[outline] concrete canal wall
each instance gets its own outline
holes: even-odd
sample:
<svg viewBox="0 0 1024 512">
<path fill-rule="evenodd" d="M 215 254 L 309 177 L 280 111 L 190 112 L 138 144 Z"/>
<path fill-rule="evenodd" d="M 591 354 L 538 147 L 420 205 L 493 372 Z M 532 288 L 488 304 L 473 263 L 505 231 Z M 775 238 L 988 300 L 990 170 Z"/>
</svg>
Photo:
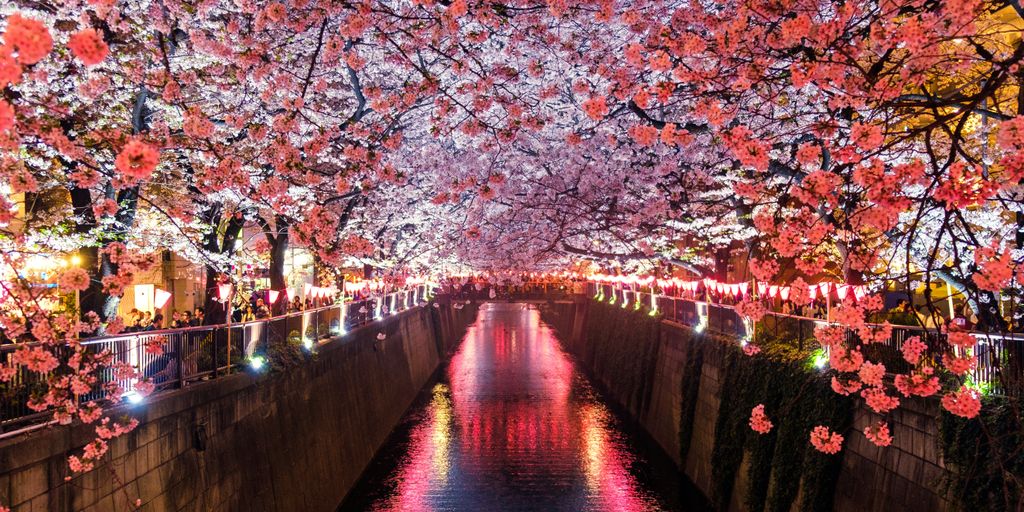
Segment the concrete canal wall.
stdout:
<svg viewBox="0 0 1024 512">
<path fill-rule="evenodd" d="M 140 420 L 138 429 L 112 442 L 107 464 L 69 479 L 68 459 L 94 437 L 91 429 L 83 427 L 50 427 L 0 442 L 0 505 L 10 506 L 15 512 L 133 510 L 135 499 L 142 499 L 141 511 L 275 510 L 284 511 L 335 510 L 413 400 L 461 339 L 467 327 L 475 320 L 477 308 L 471 304 L 457 310 L 446 304 L 436 308 L 416 308 L 359 329 L 321 346 L 313 358 L 284 372 L 269 374 L 240 373 L 163 394 L 124 412 Z M 376 340 L 383 331 L 386 340 Z"/>
<path fill-rule="evenodd" d="M 733 480 L 723 487 L 722 478 L 715 479 L 716 465 L 723 466 L 721 453 L 728 452 L 729 446 L 720 446 L 717 458 L 715 451 L 716 434 L 730 423 L 719 418 L 724 397 L 739 390 L 729 389 L 730 351 L 736 352 L 736 340 L 715 339 L 669 321 L 640 320 L 645 314 L 581 299 L 575 303 L 553 303 L 544 308 L 544 319 L 558 331 L 566 348 L 577 358 L 605 393 L 638 422 L 719 510 L 830 510 L 856 512 L 884 511 L 935 512 L 949 508 L 936 490 L 944 472 L 937 446 L 937 404 L 907 401 L 888 419 L 895 441 L 885 450 L 870 444 L 859 431 L 876 419 L 862 403 L 850 402 L 850 424 L 843 450 L 820 472 L 805 471 L 804 465 L 819 464 L 823 456 L 814 452 L 784 469 L 815 474 L 815 478 L 778 474 L 778 468 L 769 468 L 761 476 L 761 499 L 750 505 L 750 463 L 756 457 L 751 442 L 740 441 L 738 467 L 723 478 Z M 773 482 L 786 478 L 799 480 L 787 497 Z M 746 406 L 736 428 L 750 430 L 746 423 L 750 408 Z M 789 417 L 774 418 L 777 430 Z M 808 443 L 804 438 L 796 448 L 803 451 Z M 820 491 L 812 497 L 811 485 Z"/>
</svg>

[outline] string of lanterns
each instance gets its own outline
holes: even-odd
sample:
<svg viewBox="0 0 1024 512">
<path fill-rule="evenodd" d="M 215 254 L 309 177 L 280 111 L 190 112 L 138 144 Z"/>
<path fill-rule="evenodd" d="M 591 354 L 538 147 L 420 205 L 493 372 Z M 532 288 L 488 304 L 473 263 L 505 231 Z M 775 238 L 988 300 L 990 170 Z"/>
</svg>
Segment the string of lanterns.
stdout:
<svg viewBox="0 0 1024 512">
<path fill-rule="evenodd" d="M 655 284 L 660 288 L 665 289 L 672 288 L 696 293 L 702 285 L 708 292 L 720 295 L 738 297 L 749 296 L 752 282 L 724 283 L 711 278 L 706 278 L 698 280 L 683 280 L 678 278 L 662 279 L 649 276 L 594 274 L 589 279 L 598 283 L 628 285 L 651 286 Z M 834 291 L 836 295 L 841 301 L 852 295 L 859 302 L 868 292 L 868 288 L 863 285 L 853 285 L 831 282 L 821 282 L 816 284 L 808 285 L 809 299 L 813 300 L 819 297 L 826 298 Z M 760 281 L 755 281 L 755 289 L 759 295 L 771 298 L 779 298 L 784 301 L 789 300 L 792 292 L 792 286 L 775 285 Z"/>
</svg>

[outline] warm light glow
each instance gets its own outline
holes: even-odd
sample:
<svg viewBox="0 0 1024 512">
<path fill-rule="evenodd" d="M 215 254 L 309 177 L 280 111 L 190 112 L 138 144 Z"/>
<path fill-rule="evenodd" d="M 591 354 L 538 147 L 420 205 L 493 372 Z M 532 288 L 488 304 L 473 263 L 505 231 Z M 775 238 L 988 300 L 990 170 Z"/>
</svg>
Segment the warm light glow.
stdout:
<svg viewBox="0 0 1024 512">
<path fill-rule="evenodd" d="M 229 284 L 222 284 L 218 286 L 218 295 L 221 301 L 226 302 L 229 298 L 231 294 L 232 289 L 232 285 L 228 283 Z"/>
<path fill-rule="evenodd" d="M 164 307 L 173 294 L 169 292 L 159 288 L 155 290 L 154 300 L 154 304 L 157 309 L 160 309 Z"/>
</svg>

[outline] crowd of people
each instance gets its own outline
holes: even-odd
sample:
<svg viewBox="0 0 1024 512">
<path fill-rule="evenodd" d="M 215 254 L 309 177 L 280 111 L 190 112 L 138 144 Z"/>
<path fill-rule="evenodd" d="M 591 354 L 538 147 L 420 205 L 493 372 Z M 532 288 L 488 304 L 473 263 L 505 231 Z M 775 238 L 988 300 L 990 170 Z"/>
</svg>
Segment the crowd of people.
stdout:
<svg viewBox="0 0 1024 512">
<path fill-rule="evenodd" d="M 174 310 L 171 315 L 171 322 L 166 322 L 163 314 L 159 312 L 140 311 L 136 308 L 131 309 L 125 318 L 125 327 L 124 332 L 130 333 L 152 331 L 164 329 L 193 327 L 205 325 L 205 319 L 204 308 L 198 307 L 193 310 Z M 247 300 L 237 301 L 232 310 L 232 323 L 246 322 L 272 317 L 274 313 L 271 307 L 264 298 L 264 294 L 254 290 Z M 329 306 L 334 303 L 333 297 L 311 297 L 304 300 L 297 296 L 290 301 L 283 297 L 287 304 L 284 312 L 289 313 Z"/>
<path fill-rule="evenodd" d="M 202 307 L 198 307 L 191 311 L 187 310 L 183 311 L 173 310 L 171 317 L 171 323 L 165 324 L 165 316 L 159 312 L 140 311 L 134 307 L 125 318 L 125 332 L 141 332 L 158 330 L 170 328 L 179 328 L 192 327 L 204 325 L 204 311 Z"/>
</svg>

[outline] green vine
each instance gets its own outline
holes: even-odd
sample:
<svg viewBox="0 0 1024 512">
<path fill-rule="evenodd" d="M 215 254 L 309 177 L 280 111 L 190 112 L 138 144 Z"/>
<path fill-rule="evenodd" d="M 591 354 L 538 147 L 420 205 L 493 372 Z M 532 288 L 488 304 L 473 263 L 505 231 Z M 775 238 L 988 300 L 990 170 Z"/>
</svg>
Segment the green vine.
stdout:
<svg viewBox="0 0 1024 512">
<path fill-rule="evenodd" d="M 702 374 L 703 370 L 705 347 L 714 345 L 702 343 L 692 343 L 687 347 L 685 367 L 681 381 L 681 391 L 679 431 L 679 451 L 681 464 L 685 464 L 690 448 Z"/>
<path fill-rule="evenodd" d="M 1024 497 L 1021 489 L 1024 477 L 1024 442 L 1020 412 L 1021 398 L 986 397 L 983 402 L 982 414 L 973 419 L 964 419 L 942 411 L 940 421 L 940 446 L 945 464 L 948 470 L 943 486 L 947 499 L 959 510 L 1015 511 L 1024 509 Z"/>
<path fill-rule="evenodd" d="M 582 357 L 598 378 L 624 407 L 638 414 L 646 407 L 653 375 L 661 323 L 659 318 L 650 316 L 646 310 L 634 311 L 631 307 L 628 311 L 618 306 L 593 301 L 589 306 L 584 327 L 586 343 Z"/>
<path fill-rule="evenodd" d="M 691 342 L 685 345 L 684 367 L 680 380 L 679 455 L 684 464 L 691 448 L 704 365 L 712 353 L 719 362 L 720 402 L 713 433 L 711 499 L 717 509 L 727 509 L 734 501 L 736 475 L 745 468 L 745 485 L 741 502 L 751 512 L 831 511 L 842 457 L 820 453 L 809 445 L 808 434 L 815 425 L 825 425 L 835 431 L 846 433 L 852 422 L 854 400 L 833 393 L 825 376 L 810 365 L 818 344 L 783 325 L 759 331 L 757 341 L 763 352 L 753 357 L 744 355 L 735 341 L 692 333 Z M 1024 423 L 1021 416 L 1022 398 L 986 397 L 981 416 L 968 420 L 942 412 L 940 420 L 940 447 L 947 470 L 942 489 L 954 510 L 1024 510 Z M 635 412 L 641 411 L 649 395 L 658 348 L 660 321 L 647 315 L 647 311 L 624 310 L 619 306 L 592 301 L 584 325 L 586 343 L 581 346 L 584 361 L 607 383 L 614 382 L 618 400 Z M 765 436 L 756 433 L 747 425 L 752 407 L 762 402 L 776 427 Z"/>
<path fill-rule="evenodd" d="M 729 508 L 737 475 L 742 467 L 745 454 L 746 484 L 742 501 L 746 510 L 780 512 L 793 510 L 799 496 L 799 511 L 830 511 L 840 470 L 840 457 L 822 455 L 813 450 L 808 441 L 808 433 L 816 425 L 825 425 L 842 432 L 852 423 L 853 402 L 835 394 L 818 371 L 808 367 L 807 349 L 802 350 L 792 343 L 765 344 L 761 354 L 754 356 L 744 355 L 737 345 L 725 340 L 718 340 L 725 351 L 722 366 L 719 411 L 715 426 L 715 439 L 712 451 L 712 501 L 721 509 Z M 763 436 L 751 430 L 749 423 L 751 411 L 759 403 L 764 403 L 770 417 L 775 419 L 776 427 Z M 684 392 L 681 405 L 680 436 L 692 437 L 693 415 L 689 412 L 697 398 Z M 690 379 L 700 380 L 688 359 L 684 377 L 684 390 L 696 393 Z M 682 446 L 689 448 L 688 439 Z M 716 346 L 710 343 L 696 346 Z"/>
</svg>

